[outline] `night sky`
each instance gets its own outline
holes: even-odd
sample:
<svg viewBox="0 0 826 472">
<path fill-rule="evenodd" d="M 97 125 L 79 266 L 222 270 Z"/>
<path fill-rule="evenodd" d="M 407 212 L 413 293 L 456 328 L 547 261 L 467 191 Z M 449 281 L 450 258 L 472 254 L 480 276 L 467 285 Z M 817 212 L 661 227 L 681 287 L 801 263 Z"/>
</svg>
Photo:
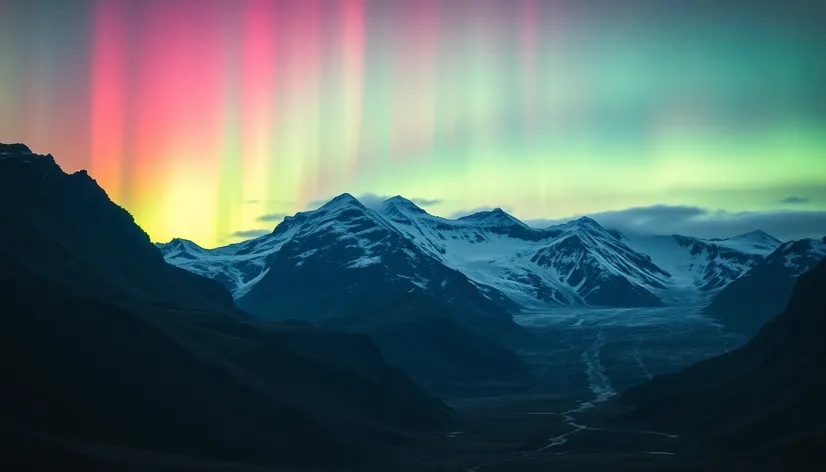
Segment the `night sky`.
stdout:
<svg viewBox="0 0 826 472">
<path fill-rule="evenodd" d="M 496 205 L 527 221 L 652 207 L 658 211 L 695 209 L 694 219 L 782 215 L 792 218 L 777 231 L 826 216 L 826 153 L 826 2 L 638 1 L 320 0 L 270 1 L 173 0 L 27 1 L 0 0 L 0 142 L 24 142 L 38 153 L 52 153 L 67 172 L 87 168 L 112 199 L 129 210 L 156 242 L 184 236 L 210 248 L 273 228 L 282 215 L 304 210 L 343 191 L 370 199 L 399 194 L 417 201 L 433 214 L 449 216 Z"/>
</svg>

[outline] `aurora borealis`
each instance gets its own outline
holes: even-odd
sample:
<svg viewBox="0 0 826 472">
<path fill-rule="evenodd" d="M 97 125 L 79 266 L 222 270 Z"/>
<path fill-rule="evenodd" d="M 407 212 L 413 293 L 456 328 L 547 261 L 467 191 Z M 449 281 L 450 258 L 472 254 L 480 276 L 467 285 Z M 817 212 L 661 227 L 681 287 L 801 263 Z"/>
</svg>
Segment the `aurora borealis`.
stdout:
<svg viewBox="0 0 826 472">
<path fill-rule="evenodd" d="M 659 204 L 696 206 L 733 212 L 780 210 L 794 197 L 796 210 L 826 210 L 826 14 L 819 2 L 711 2 L 486 0 L 297 0 L 291 1 L 169 0 L 29 1 L 1 0 L 0 15 L 0 142 L 25 142 L 36 152 L 53 154 L 67 172 L 86 168 L 115 201 L 128 209 L 156 242 L 182 236 L 208 247 L 237 240 L 233 233 L 275 226 L 262 215 L 290 214 L 338 193 L 392 195 L 431 200 L 428 211 L 444 216 L 475 207 L 502 206 L 521 219 L 550 218 Z"/>
</svg>

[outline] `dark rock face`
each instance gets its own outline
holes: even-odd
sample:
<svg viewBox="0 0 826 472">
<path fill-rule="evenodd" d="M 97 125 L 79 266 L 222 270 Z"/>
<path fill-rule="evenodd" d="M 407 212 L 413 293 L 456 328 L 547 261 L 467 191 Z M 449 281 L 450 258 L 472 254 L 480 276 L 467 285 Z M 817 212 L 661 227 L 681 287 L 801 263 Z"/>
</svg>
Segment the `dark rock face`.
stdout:
<svg viewBox="0 0 826 472">
<path fill-rule="evenodd" d="M 634 408 L 629 417 L 672 430 L 679 430 L 706 443 L 705 449 L 737 450 L 758 453 L 782 453 L 793 459 L 826 460 L 823 446 L 826 439 L 826 405 L 822 402 L 826 392 L 826 378 L 822 375 L 826 361 L 826 344 L 822 341 L 826 330 L 826 261 L 822 261 L 814 269 L 798 278 L 785 312 L 765 325 L 752 340 L 737 350 L 697 364 L 678 373 L 661 376 L 646 384 L 627 391 L 622 400 Z"/>
<path fill-rule="evenodd" d="M 20 156 L 20 155 L 31 154 L 31 150 L 25 145 L 21 143 L 10 144 L 0 143 L 0 154 L 4 154 Z"/>
<path fill-rule="evenodd" d="M 373 307 L 360 307 L 329 320 L 324 324 L 332 328 L 367 334 L 376 341 L 383 355 L 391 365 L 400 366 L 415 379 L 437 393 L 449 393 L 455 387 L 478 384 L 512 384 L 518 388 L 527 384 L 531 379 L 531 374 L 521 359 L 495 339 L 492 332 L 484 328 L 475 328 L 457 319 L 455 309 L 441 304 L 418 291 L 392 297 Z"/>
<path fill-rule="evenodd" d="M 327 466 L 360 460 L 403 431 L 443 427 L 449 420 L 449 409 L 410 380 L 404 372 L 386 365 L 373 341 L 363 335 L 335 333 L 303 324 L 259 324 L 235 308 L 229 295 L 218 283 L 165 264 L 161 254 L 127 212 L 110 202 L 103 191 L 84 173 L 65 175 L 51 158 L 2 147 L 0 151 L 0 213 L 16 223 L 0 231 L 0 363 L 9 386 L 1 406 L 4 438 L 19 446 L 55 439 L 70 444 L 102 444 L 157 453 L 172 453 L 204 459 L 280 466 L 295 465 Z M 21 459 L 35 463 L 52 453 L 42 450 Z"/>
<path fill-rule="evenodd" d="M 826 241 L 807 239 L 785 243 L 743 275 L 718 293 L 704 312 L 716 317 L 731 328 L 753 334 L 757 332 L 761 326 L 783 311 L 790 298 L 798 276 L 810 270 L 820 262 L 826 252 Z"/>
<path fill-rule="evenodd" d="M 15 365 L 6 365 L 11 384 L 18 386 L 4 395 L 4 418 L 13 428 L 70 438 L 74 440 L 121 445 L 216 459 L 270 463 L 280 456 L 288 463 L 299 463 L 315 442 L 321 444 L 332 457 L 340 457 L 347 452 L 318 421 L 298 408 L 272 401 L 265 390 L 232 378 L 232 372 L 200 359 L 185 347 L 129 310 L 109 302 L 72 295 L 48 284 L 2 278 L 3 364 L 15 358 Z"/>
<path fill-rule="evenodd" d="M 14 224 L 5 225 L 0 234 L 0 251 L 33 274 L 65 285 L 80 293 L 116 300 L 146 303 L 170 303 L 195 308 L 233 310 L 232 297 L 217 284 L 165 263 L 159 250 L 151 244 L 148 236 L 136 225 L 130 214 L 110 201 L 104 191 L 83 171 L 68 175 L 62 172 L 52 157 L 24 153 L 4 155 L 0 162 L 0 214 Z"/>
</svg>

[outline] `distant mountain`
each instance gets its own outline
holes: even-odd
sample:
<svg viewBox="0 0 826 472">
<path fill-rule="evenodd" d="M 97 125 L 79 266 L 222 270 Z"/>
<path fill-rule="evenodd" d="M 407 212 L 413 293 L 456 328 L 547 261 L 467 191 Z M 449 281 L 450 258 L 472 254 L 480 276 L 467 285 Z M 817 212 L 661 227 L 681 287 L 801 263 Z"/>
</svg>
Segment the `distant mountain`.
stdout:
<svg viewBox="0 0 826 472">
<path fill-rule="evenodd" d="M 738 250 L 748 254 L 760 254 L 764 255 L 771 252 L 779 246 L 781 242 L 761 229 L 744 234 L 728 238 L 714 238 L 707 240 L 715 243 L 720 246 Z"/>
<path fill-rule="evenodd" d="M 585 218 L 562 225 L 544 229 L 531 228 L 500 209 L 478 213 L 453 220 L 432 216 L 409 201 L 397 196 L 386 201 L 379 211 L 419 246 L 440 258 L 445 264 L 462 272 L 484 291 L 490 290 L 522 307 L 540 306 L 548 303 L 565 305 L 646 306 L 659 304 L 659 300 L 652 290 L 660 289 L 669 275 L 651 264 L 646 257 L 632 250 L 593 220 Z"/>
<path fill-rule="evenodd" d="M 821 261 L 816 267 L 798 278 L 784 313 L 764 325 L 753 339 L 740 348 L 723 355 L 697 364 L 677 373 L 655 377 L 651 382 L 628 390 L 622 397 L 623 402 L 632 408 L 628 418 L 700 441 L 702 449 L 708 454 L 720 449 L 737 450 L 750 454 L 785 453 L 791 469 L 795 461 L 826 460 L 826 407 L 823 401 L 826 396 L 826 378 L 822 374 L 826 359 L 826 345 L 823 341 L 826 325 L 826 261 Z"/>
<path fill-rule="evenodd" d="M 397 196 L 385 201 L 378 211 L 416 245 L 440 260 L 446 265 L 463 273 L 484 293 L 497 302 L 506 306 L 517 307 L 546 303 L 563 304 L 574 304 L 582 302 L 570 288 L 523 257 L 533 246 L 557 233 L 528 227 L 500 209 L 472 214 L 456 220 L 446 219 L 431 215 L 404 198 Z"/>
<path fill-rule="evenodd" d="M 217 283 L 165 263 L 159 251 L 126 211 L 114 204 L 85 172 L 66 175 L 49 156 L 37 156 L 21 145 L 0 145 L 0 212 L 13 223 L 0 232 L 0 362 L 7 388 L 1 408 L 3 441 L 22 460 L 43 465 L 55 454 L 86 457 L 82 461 L 105 462 L 107 469 L 125 466 L 107 447 L 168 460 L 227 461 L 275 466 L 324 465 L 360 460 L 384 445 L 381 438 L 396 442 L 406 430 L 440 429 L 451 419 L 449 409 L 410 380 L 404 372 L 386 365 L 374 343 L 365 336 L 331 332 L 303 324 L 260 324 L 234 307 L 230 294 Z M 177 250 L 198 252 L 198 248 L 181 242 Z"/>
<path fill-rule="evenodd" d="M 823 240 L 807 239 L 785 242 L 764 259 L 759 262 L 741 277 L 731 283 L 716 295 L 710 304 L 703 311 L 714 316 L 730 327 L 750 333 L 754 333 L 765 323 L 783 311 L 791 295 L 797 277 L 813 268 L 826 256 L 826 238 Z"/>
<path fill-rule="evenodd" d="M 525 381 L 529 379 L 528 371 L 515 354 L 505 349 L 495 341 L 524 335 L 508 313 L 485 296 L 461 272 L 451 269 L 407 238 L 392 224 L 347 193 L 332 200 L 317 210 L 299 215 L 300 226 L 280 249 L 267 257 L 265 275 L 238 300 L 239 306 L 262 319 L 272 320 L 297 319 L 368 334 L 374 337 L 390 361 L 417 375 L 417 379 L 430 383 L 447 381 L 474 372 L 479 374 L 474 381 Z M 455 366 L 455 371 L 427 371 L 422 361 L 440 352 L 447 356 L 430 365 Z M 295 220 L 280 223 L 273 234 L 282 234 L 288 231 L 281 227 L 295 225 Z M 487 352 L 487 360 L 459 350 L 464 346 L 470 347 L 474 353 Z M 445 336 L 441 328 L 448 329 L 452 336 Z M 413 351 L 399 351 L 401 345 Z"/>
<path fill-rule="evenodd" d="M 633 250 L 590 218 L 584 217 L 552 229 L 560 231 L 558 236 L 530 253 L 531 262 L 554 274 L 556 278 L 570 287 L 589 305 L 614 306 L 656 306 L 662 303 L 655 293 L 666 288 L 666 284 L 671 275 L 651 262 L 649 257 Z"/>
<path fill-rule="evenodd" d="M 266 264 L 268 256 L 279 250 L 292 234 L 286 231 L 287 234 L 274 232 L 263 237 L 224 247 L 209 250 L 202 248 L 192 241 L 176 238 L 167 243 L 156 243 L 166 261 L 176 266 L 202 276 L 210 278 L 222 284 L 236 299 L 242 296 L 261 279 L 267 270 Z"/>
<path fill-rule="evenodd" d="M 685 302 L 686 295 L 705 300 L 740 276 L 779 246 L 780 242 L 764 232 L 758 231 L 731 238 L 707 240 L 676 235 L 670 236 L 633 235 L 605 229 L 592 219 L 584 218 L 544 229 L 531 228 L 501 209 L 480 212 L 453 220 L 434 216 L 400 195 L 385 200 L 375 211 L 370 210 L 370 220 L 390 231 L 393 227 L 414 245 L 403 243 L 408 250 L 418 250 L 433 257 L 447 267 L 461 272 L 484 296 L 510 311 L 556 305 L 653 306 L 668 302 Z M 159 246 L 168 262 L 221 282 L 239 299 L 260 282 L 270 267 L 268 262 L 320 209 L 289 216 L 270 235 L 217 249 L 204 250 L 193 243 L 177 240 Z M 403 244 L 394 232 L 394 242 Z"/>
<path fill-rule="evenodd" d="M 688 292 L 699 298 L 704 299 L 722 289 L 760 262 L 782 243 L 761 230 L 746 234 L 726 239 L 703 239 L 679 235 L 661 236 L 656 235 L 620 234 L 621 240 L 635 250 L 648 256 L 652 262 L 672 275 L 667 286 L 673 295 L 680 296 Z M 663 293 L 663 297 L 668 297 L 670 293 Z"/>
</svg>

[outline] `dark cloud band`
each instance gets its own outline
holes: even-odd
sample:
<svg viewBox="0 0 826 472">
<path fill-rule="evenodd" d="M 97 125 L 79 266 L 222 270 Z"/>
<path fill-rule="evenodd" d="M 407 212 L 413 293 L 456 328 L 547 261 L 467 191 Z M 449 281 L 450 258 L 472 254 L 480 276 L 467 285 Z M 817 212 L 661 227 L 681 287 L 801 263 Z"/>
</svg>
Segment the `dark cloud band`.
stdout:
<svg viewBox="0 0 826 472">
<path fill-rule="evenodd" d="M 602 212 L 588 215 L 605 227 L 627 232 L 633 232 L 651 234 L 679 234 L 704 238 L 729 237 L 757 230 L 762 230 L 781 240 L 808 238 L 822 238 L 826 233 L 826 211 L 797 211 L 787 210 L 756 212 L 740 212 L 736 213 L 690 206 L 655 205 L 647 207 L 637 207 L 624 210 Z M 526 221 L 530 226 L 543 227 L 566 222 L 574 217 L 563 219 L 547 219 Z"/>
</svg>

